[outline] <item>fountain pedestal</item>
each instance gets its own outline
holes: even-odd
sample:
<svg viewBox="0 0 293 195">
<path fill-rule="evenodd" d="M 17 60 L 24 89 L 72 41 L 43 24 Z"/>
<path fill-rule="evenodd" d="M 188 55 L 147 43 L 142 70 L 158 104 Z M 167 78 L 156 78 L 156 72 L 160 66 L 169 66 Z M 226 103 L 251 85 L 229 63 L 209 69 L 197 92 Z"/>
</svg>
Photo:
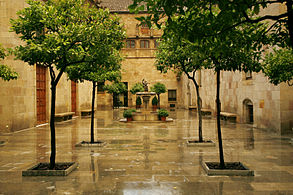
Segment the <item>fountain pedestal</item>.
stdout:
<svg viewBox="0 0 293 195">
<path fill-rule="evenodd" d="M 133 117 L 132 117 L 134 121 L 156 121 L 158 120 L 158 116 L 157 112 L 153 112 L 150 105 L 150 98 L 156 95 L 156 93 L 154 92 L 137 92 L 136 95 L 141 97 L 143 100 L 143 104 L 141 109 L 136 111 L 137 112 L 133 113 Z"/>
</svg>

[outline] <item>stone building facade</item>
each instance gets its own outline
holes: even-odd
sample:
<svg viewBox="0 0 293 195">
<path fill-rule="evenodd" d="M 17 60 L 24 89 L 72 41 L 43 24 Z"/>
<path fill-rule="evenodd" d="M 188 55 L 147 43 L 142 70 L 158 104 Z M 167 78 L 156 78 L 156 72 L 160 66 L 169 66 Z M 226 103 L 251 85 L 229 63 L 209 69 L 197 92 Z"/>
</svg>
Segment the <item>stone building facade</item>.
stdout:
<svg viewBox="0 0 293 195">
<path fill-rule="evenodd" d="M 50 79 L 49 70 L 36 66 L 29 66 L 28 64 L 18 60 L 15 60 L 13 56 L 9 56 L 1 63 L 6 64 L 19 73 L 19 77 L 17 80 L 13 80 L 6 82 L 0 79 L 0 133 L 11 132 L 35 126 L 41 124 L 49 122 L 50 102 Z M 66 74 L 64 74 L 58 84 L 57 89 L 56 113 L 70 112 L 73 111 L 78 115 L 81 109 L 89 108 L 91 100 L 91 84 L 86 82 L 81 84 L 75 84 L 68 80 Z M 26 5 L 25 0 L 17 0 L 13 1 L 7 0 L 0 0 L 0 42 L 4 48 L 12 48 L 22 43 L 21 42 L 17 35 L 11 32 L 9 20 L 16 17 L 16 11 L 23 9 Z"/>
<path fill-rule="evenodd" d="M 127 7 L 133 0 L 103 0 L 101 5 L 110 9 L 113 14 L 118 14 L 126 29 L 127 35 L 125 42 L 125 47 L 122 51 L 124 58 L 122 65 L 122 80 L 128 88 L 128 92 L 118 97 L 113 97 L 101 90 L 97 90 L 96 109 L 112 109 L 117 101 L 127 107 L 135 107 L 135 101 L 136 97 L 129 92 L 133 85 L 145 79 L 149 87 L 158 82 L 166 84 L 167 92 L 161 95 L 161 107 L 166 108 L 187 109 L 192 106 L 196 106 L 196 96 L 193 84 L 183 75 L 179 76 L 172 72 L 161 74 L 154 65 L 155 61 L 154 55 L 158 38 L 162 35 L 161 31 L 154 29 L 149 29 L 145 26 L 140 26 L 139 22 L 134 18 L 138 16 L 127 11 Z M 269 83 L 262 73 L 245 74 L 240 72 L 221 72 L 221 89 L 222 111 L 229 112 L 237 114 L 237 122 L 252 123 L 256 127 L 263 128 L 281 133 L 292 132 L 293 122 L 293 88 L 283 84 L 276 86 Z M 10 56 L 3 62 L 16 70 L 20 76 L 17 80 L 5 82 L 0 78 L 0 133 L 20 130 L 48 122 L 50 109 L 50 82 L 49 71 L 36 66 L 32 66 L 17 60 Z M 81 110 L 90 108 L 92 83 L 86 82 L 76 84 L 68 80 L 65 73 L 57 87 L 56 113 L 70 112 L 72 111 L 79 115 Z M 10 26 L 9 19 L 16 17 L 16 12 L 26 6 L 25 0 L 0 0 L 0 41 L 5 48 L 12 48 L 21 43 L 17 36 L 9 30 Z M 209 108 L 215 113 L 216 80 L 213 71 L 203 70 L 196 75 L 201 86 L 200 91 L 203 101 L 203 108 Z M 282 11 L 280 7 L 278 11 Z M 145 13 L 138 14 L 145 15 Z"/>
<path fill-rule="evenodd" d="M 122 81 L 126 84 L 128 91 L 137 83 L 141 83 L 143 79 L 147 81 L 149 90 L 151 86 L 158 82 L 162 83 L 167 87 L 167 92 L 160 95 L 161 106 L 165 108 L 173 107 L 178 108 L 189 108 L 186 100 L 184 91 L 186 91 L 187 86 L 185 77 L 178 77 L 175 73 L 171 72 L 162 75 L 155 67 L 155 55 L 157 42 L 160 37 L 162 32 L 158 30 L 150 29 L 145 26 L 140 26 L 138 21 L 134 18 L 139 16 L 137 15 L 126 12 L 127 6 L 122 10 L 112 10 L 113 14 L 118 14 L 126 29 L 127 37 L 125 41 L 125 48 L 121 50 L 124 57 L 122 64 Z M 98 107 L 109 107 L 113 106 L 113 97 L 110 95 L 99 91 L 97 99 L 100 101 L 98 101 Z M 135 107 L 136 96 L 129 92 L 126 94 L 121 95 L 118 98 L 123 107 Z M 145 15 L 143 13 L 138 15 L 140 16 Z"/>
</svg>

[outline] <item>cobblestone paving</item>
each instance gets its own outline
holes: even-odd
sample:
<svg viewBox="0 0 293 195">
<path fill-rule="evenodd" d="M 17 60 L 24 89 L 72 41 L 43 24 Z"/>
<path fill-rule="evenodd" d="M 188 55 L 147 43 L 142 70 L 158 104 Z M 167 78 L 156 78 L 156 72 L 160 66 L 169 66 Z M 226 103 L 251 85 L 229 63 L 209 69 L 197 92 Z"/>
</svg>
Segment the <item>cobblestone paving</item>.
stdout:
<svg viewBox="0 0 293 195">
<path fill-rule="evenodd" d="M 9 134 L 0 134 L 0 141 L 6 141 L 0 147 L 0 194 L 132 194 L 160 194 L 164 195 L 173 194 L 293 194 L 293 139 L 289 137 L 282 137 L 264 130 L 256 129 L 251 125 L 227 123 L 222 124 L 225 161 L 240 161 L 255 172 L 255 176 L 207 176 L 201 166 L 201 161 L 218 161 L 218 147 L 191 147 L 186 145 L 186 140 L 192 138 L 197 139 L 197 120 L 195 112 L 180 110 L 171 113 L 170 117 L 174 118 L 174 122 L 166 123 L 161 122 L 151 123 L 132 122 L 128 123 L 117 122 L 122 115 L 122 111 L 98 111 L 95 120 L 95 140 L 107 141 L 107 145 L 103 147 L 74 147 L 78 142 L 90 140 L 90 118 L 84 118 L 78 117 L 73 120 L 56 124 L 57 138 L 57 162 L 79 162 L 78 168 L 67 177 L 22 177 L 20 172 L 39 162 L 48 162 L 50 154 L 50 139 L 49 126 L 46 125 Z M 215 119 L 203 119 L 203 138 L 217 141 Z"/>
</svg>

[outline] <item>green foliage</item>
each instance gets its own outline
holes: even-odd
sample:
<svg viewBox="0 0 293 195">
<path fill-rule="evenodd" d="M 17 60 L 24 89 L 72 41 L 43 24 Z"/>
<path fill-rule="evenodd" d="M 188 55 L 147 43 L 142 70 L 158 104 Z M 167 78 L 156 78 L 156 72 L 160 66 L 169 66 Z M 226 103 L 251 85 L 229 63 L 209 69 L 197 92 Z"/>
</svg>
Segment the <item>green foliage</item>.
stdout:
<svg viewBox="0 0 293 195">
<path fill-rule="evenodd" d="M 104 87 L 104 90 L 108 93 L 113 95 L 114 94 L 121 94 L 127 92 L 127 89 L 124 83 L 120 82 L 114 82 L 109 85 L 105 85 Z"/>
<path fill-rule="evenodd" d="M 167 35 L 161 40 L 156 53 L 156 66 L 158 70 L 165 73 L 169 70 L 171 70 L 177 74 L 185 73 L 189 79 L 195 80 L 195 74 L 190 75 L 190 73 L 194 73 L 198 70 L 205 68 L 211 68 L 211 62 L 210 58 L 206 58 L 204 54 L 200 52 L 201 47 L 196 45 L 195 43 L 191 43 L 190 41 L 183 39 L 179 36 L 178 36 L 173 32 L 169 31 L 168 37 Z"/>
<path fill-rule="evenodd" d="M 13 81 L 13 79 L 17 79 L 18 77 L 18 73 L 12 70 L 9 66 L 1 64 L 0 65 L 0 76 L 4 81 L 8 81 L 12 79 Z M 5 50 L 0 43 L 0 59 L 4 59 L 6 57 Z"/>
<path fill-rule="evenodd" d="M 50 170 L 55 167 L 56 146 L 55 139 L 55 127 L 54 123 L 56 88 L 59 81 L 63 73 L 67 72 L 69 76 L 72 80 L 81 80 L 102 81 L 110 79 L 120 68 L 120 61 L 119 50 L 124 46 L 122 41 L 125 37 L 125 32 L 117 17 L 110 14 L 109 10 L 97 9 L 89 6 L 85 0 L 49 0 L 45 1 L 27 0 L 27 5 L 24 9 L 17 12 L 18 16 L 16 19 L 11 19 L 11 28 L 20 38 L 24 44 L 16 47 L 14 51 L 16 57 L 30 65 L 35 65 L 35 64 L 49 68 L 51 80 L 51 111 L 50 126 L 52 138 L 51 145 Z"/>
<path fill-rule="evenodd" d="M 293 50 L 291 49 L 281 49 L 277 50 L 274 50 L 274 52 L 267 55 L 266 56 L 264 62 L 264 67 L 263 71 L 268 78 L 269 78 L 270 82 L 276 85 L 277 85 L 282 82 L 287 82 L 289 85 L 289 83 L 293 78 Z"/>
<path fill-rule="evenodd" d="M 168 111 L 164 109 L 160 109 L 159 111 L 158 109 L 158 116 L 161 117 L 168 117 L 169 115 Z"/>
<path fill-rule="evenodd" d="M 130 90 L 130 91 L 132 94 L 136 94 L 138 92 L 143 92 L 144 91 L 144 87 L 143 87 L 142 83 L 135 83 L 135 84 Z"/>
<path fill-rule="evenodd" d="M 214 24 L 216 24 L 218 28 L 214 33 L 206 32 L 209 37 L 220 34 L 233 28 L 241 25 L 245 23 L 263 23 L 267 20 L 272 20 L 271 25 L 266 33 L 273 34 L 275 37 L 275 41 L 282 45 L 289 45 L 293 46 L 292 27 L 293 23 L 289 21 L 289 12 L 292 12 L 293 7 L 291 0 L 278 0 L 274 1 L 268 0 L 250 0 L 252 1 L 242 0 L 235 1 L 219 0 L 214 1 L 208 0 L 200 0 L 202 1 L 190 0 L 133 0 L 133 4 L 128 7 L 131 12 L 139 12 L 142 8 L 146 9 L 150 15 L 144 17 L 140 17 L 139 20 L 148 24 L 152 22 L 160 28 L 165 26 L 163 18 L 167 18 L 168 22 L 172 21 L 174 15 L 187 15 L 186 13 L 193 10 L 200 14 L 201 14 L 202 10 L 208 10 L 210 17 L 214 17 Z M 282 4 L 287 7 L 284 14 L 284 12 L 273 14 L 266 10 L 271 6 Z M 207 27 L 215 26 L 209 24 L 205 17 L 198 20 L 209 25 Z M 260 10 L 264 10 L 264 14 L 259 15 Z M 196 29 L 200 33 L 205 32 L 200 29 Z M 215 11 L 222 13 L 220 14 L 215 14 Z"/>
<path fill-rule="evenodd" d="M 1 65 L 0 63 L 0 76 L 4 81 L 8 81 L 12 79 L 13 81 L 13 79 L 17 79 L 18 77 L 18 73 L 14 71 L 9 67 L 5 65 Z"/>
<path fill-rule="evenodd" d="M 170 31 L 174 31 L 177 37 L 183 37 L 189 41 L 198 45 L 201 47 L 200 51 L 208 57 L 204 59 L 213 60 L 214 65 L 216 64 L 215 70 L 234 70 L 254 71 L 259 72 L 262 66 L 258 63 L 261 59 L 260 55 L 262 44 L 277 45 L 282 48 L 293 48 L 293 23 L 289 21 L 289 12 L 292 12 L 293 6 L 291 1 L 278 0 L 274 1 L 266 0 L 258 0 L 248 1 L 244 0 L 234 1 L 219 0 L 215 1 L 205 0 L 200 1 L 190 0 L 186 1 L 182 0 L 175 1 L 171 0 L 134 0 L 129 9 L 134 12 L 138 12 L 141 5 L 144 5 L 151 17 L 141 17 L 139 20 L 148 24 L 152 22 L 160 28 L 164 27 L 164 33 L 163 38 L 168 37 Z M 276 83 L 288 80 L 290 73 L 284 73 L 284 71 L 273 71 L 266 70 L 266 75 L 276 79 L 270 81 Z M 284 13 L 276 14 L 272 14 L 265 10 L 271 5 L 277 5 L 282 4 L 287 7 Z M 161 59 L 157 57 L 158 61 L 158 68 L 165 72 L 172 66 Z M 272 20 L 270 26 L 265 25 L 266 20 Z M 279 67 L 272 60 L 268 60 L 273 63 L 272 67 Z M 158 57 L 163 57 L 169 52 L 167 51 Z M 279 52 L 274 54 L 278 55 L 275 59 L 281 57 Z M 259 15 L 260 10 L 264 10 L 264 14 Z M 168 18 L 166 24 L 163 18 Z M 275 58 L 270 54 L 271 59 Z M 268 36 L 271 40 L 267 40 Z"/>
<path fill-rule="evenodd" d="M 140 97 L 138 96 L 136 99 L 136 105 L 141 105 L 142 103 L 142 101 Z"/>
<path fill-rule="evenodd" d="M 81 72 L 87 72 L 99 68 L 105 70 L 115 62 L 120 61 L 117 58 L 118 52 L 123 46 L 122 40 L 125 36 L 124 28 L 120 25 L 117 17 L 111 16 L 109 10 L 97 9 L 88 7 L 84 0 L 50 0 L 43 2 L 28 0 L 28 6 L 18 12 L 19 17 L 15 19 L 11 19 L 12 29 L 16 34 L 20 35 L 21 40 L 26 43 L 15 48 L 15 56 L 31 65 L 36 64 L 49 67 L 53 81 L 57 84 L 59 80 L 59 74 L 57 77 L 52 71 L 53 64 L 60 72 L 60 76 L 64 72 L 73 73 L 69 76 L 76 80 L 81 80 L 85 79 L 94 80 L 103 80 L 99 75 L 97 79 L 93 74 L 86 74 L 80 75 Z M 76 70 L 73 71 L 73 66 L 78 66 Z"/>
<path fill-rule="evenodd" d="M 158 105 L 158 100 L 156 96 L 152 99 L 152 105 Z"/>
<path fill-rule="evenodd" d="M 136 109 L 128 109 L 131 110 L 132 112 L 136 112 Z"/>
<path fill-rule="evenodd" d="M 124 110 L 123 115 L 124 118 L 131 118 L 133 114 L 133 112 L 137 112 L 136 111 L 135 109 L 126 109 L 128 110 Z"/>
<path fill-rule="evenodd" d="M 159 95 L 166 92 L 167 90 L 165 85 L 161 83 L 158 82 L 151 87 L 151 91 L 157 93 Z"/>
</svg>

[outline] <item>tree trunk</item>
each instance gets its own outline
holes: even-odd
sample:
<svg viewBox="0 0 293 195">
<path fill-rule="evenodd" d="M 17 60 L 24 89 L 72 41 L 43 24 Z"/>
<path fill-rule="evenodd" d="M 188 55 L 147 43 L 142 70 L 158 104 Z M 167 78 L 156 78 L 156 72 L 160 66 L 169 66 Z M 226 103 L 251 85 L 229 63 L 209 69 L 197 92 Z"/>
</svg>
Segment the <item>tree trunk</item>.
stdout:
<svg viewBox="0 0 293 195">
<path fill-rule="evenodd" d="M 216 74 L 217 76 L 217 87 L 216 98 L 217 114 L 217 124 L 218 136 L 219 150 L 220 162 L 220 166 L 221 168 L 225 168 L 224 158 L 222 142 L 222 135 L 221 131 L 220 116 L 221 109 L 220 96 L 220 70 L 217 70 Z"/>
<path fill-rule="evenodd" d="M 290 42 L 290 46 L 292 50 L 293 47 L 293 11 L 292 7 L 293 3 L 292 0 L 287 0 L 286 3 L 288 15 L 288 22 L 287 22 L 289 34 Z"/>
<path fill-rule="evenodd" d="M 51 140 L 51 147 L 50 164 L 49 169 L 53 169 L 55 168 L 56 150 L 56 140 L 55 135 L 56 137 L 55 128 L 55 109 L 56 91 L 56 85 L 53 80 L 51 83 L 51 109 L 50 122 Z"/>
<path fill-rule="evenodd" d="M 92 101 L 91 116 L 91 143 L 94 143 L 94 114 L 95 110 L 94 112 L 95 102 L 95 96 L 96 82 L 93 82 L 93 86 L 92 97 Z"/>
<path fill-rule="evenodd" d="M 199 86 L 196 84 L 195 84 L 197 96 L 198 111 L 199 123 L 198 130 L 199 142 L 203 142 L 202 131 L 202 112 L 201 114 L 202 101 L 200 97 L 199 90 Z"/>
</svg>

